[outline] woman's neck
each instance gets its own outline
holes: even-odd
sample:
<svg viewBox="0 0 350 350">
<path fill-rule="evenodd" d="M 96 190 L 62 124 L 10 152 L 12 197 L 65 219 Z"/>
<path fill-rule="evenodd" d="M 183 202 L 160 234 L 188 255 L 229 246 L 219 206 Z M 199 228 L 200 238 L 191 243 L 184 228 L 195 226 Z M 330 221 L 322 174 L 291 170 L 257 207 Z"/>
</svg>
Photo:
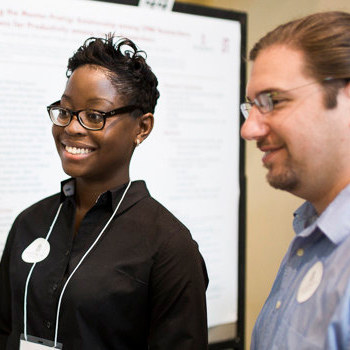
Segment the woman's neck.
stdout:
<svg viewBox="0 0 350 350">
<path fill-rule="evenodd" d="M 101 194 L 111 189 L 115 188 L 124 184 L 129 181 L 129 176 L 125 176 L 125 177 L 118 179 L 115 181 L 106 182 L 98 181 L 94 182 L 79 178 L 76 179 L 76 183 L 75 196 L 76 200 L 77 208 L 87 212 L 96 202 Z"/>
</svg>

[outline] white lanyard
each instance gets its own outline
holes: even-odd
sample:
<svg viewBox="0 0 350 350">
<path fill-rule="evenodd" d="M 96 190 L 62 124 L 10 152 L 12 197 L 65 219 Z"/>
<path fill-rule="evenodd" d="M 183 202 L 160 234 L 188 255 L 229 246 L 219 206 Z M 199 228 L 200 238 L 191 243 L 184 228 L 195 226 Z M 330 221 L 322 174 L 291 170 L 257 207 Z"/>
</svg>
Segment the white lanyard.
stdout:
<svg viewBox="0 0 350 350">
<path fill-rule="evenodd" d="M 83 256 L 75 268 L 69 276 L 64 285 L 61 292 L 58 303 L 57 309 L 56 320 L 55 333 L 54 344 L 53 348 L 56 348 L 57 344 L 58 331 L 59 317 L 62 298 L 65 290 L 69 282 L 73 275 L 80 266 L 87 256 L 97 243 L 113 218 L 116 214 L 129 188 L 131 184 L 130 180 L 119 202 L 110 218 L 105 225 L 95 240 L 90 247 Z M 26 282 L 25 286 L 24 301 L 24 338 L 27 342 L 28 339 L 27 330 L 27 299 L 28 287 L 29 281 L 36 263 L 34 263 L 29 272 Z M 56 222 L 58 217 L 63 203 L 61 203 L 59 207 L 55 217 L 51 225 L 48 233 L 45 239 L 47 242 L 51 234 L 53 228 Z"/>
</svg>

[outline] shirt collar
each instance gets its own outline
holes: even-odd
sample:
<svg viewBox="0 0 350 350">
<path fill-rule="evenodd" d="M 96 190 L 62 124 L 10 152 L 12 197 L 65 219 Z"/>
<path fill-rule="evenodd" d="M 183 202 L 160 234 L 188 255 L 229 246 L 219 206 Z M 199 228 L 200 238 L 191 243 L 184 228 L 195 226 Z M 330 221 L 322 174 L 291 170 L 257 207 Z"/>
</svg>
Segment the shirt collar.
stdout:
<svg viewBox="0 0 350 350">
<path fill-rule="evenodd" d="M 295 211 L 293 225 L 296 234 L 303 236 L 306 236 L 312 233 L 317 226 L 335 245 L 341 243 L 344 239 L 350 235 L 350 217 L 349 213 L 350 195 L 350 186 L 348 184 L 326 208 L 319 217 L 318 217 L 315 209 L 310 202 L 306 202 Z"/>
<path fill-rule="evenodd" d="M 118 210 L 118 214 L 126 210 L 140 200 L 146 197 L 150 196 L 149 192 L 144 181 L 133 181 L 125 197 Z M 110 205 L 112 210 L 114 210 L 118 204 L 128 184 L 127 183 L 107 191 L 101 194 L 96 202 L 104 202 Z M 61 182 L 61 202 L 68 198 L 73 198 L 75 191 L 75 178 L 71 178 Z"/>
<path fill-rule="evenodd" d="M 61 188 L 60 201 L 63 202 L 66 198 L 74 196 L 75 192 L 75 180 L 74 178 L 70 178 L 61 182 Z"/>
<path fill-rule="evenodd" d="M 131 185 L 127 192 L 125 197 L 118 210 L 118 214 L 123 212 L 135 204 L 142 199 L 150 196 L 149 192 L 146 185 L 144 181 L 139 180 L 131 183 Z M 109 192 L 111 196 L 112 204 L 114 210 L 118 204 L 128 184 L 123 185 L 106 192 Z"/>
</svg>

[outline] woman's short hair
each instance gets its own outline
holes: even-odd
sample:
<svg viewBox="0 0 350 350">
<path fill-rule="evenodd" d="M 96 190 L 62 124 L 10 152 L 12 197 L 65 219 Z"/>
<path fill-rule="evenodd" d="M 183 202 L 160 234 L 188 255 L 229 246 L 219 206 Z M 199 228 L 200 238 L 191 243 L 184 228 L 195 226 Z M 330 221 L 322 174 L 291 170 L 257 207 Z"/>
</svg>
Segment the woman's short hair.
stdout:
<svg viewBox="0 0 350 350">
<path fill-rule="evenodd" d="M 68 78 L 79 67 L 85 65 L 93 65 L 105 69 L 108 77 L 118 93 L 120 94 L 124 103 L 140 106 L 143 113 L 153 113 L 159 96 L 158 85 L 158 80 L 146 62 L 146 55 L 144 51 L 140 51 L 132 41 L 126 38 L 119 38 L 110 34 L 103 38 L 92 37 L 86 40 L 83 45 L 79 48 L 69 60 L 66 74 Z"/>
</svg>

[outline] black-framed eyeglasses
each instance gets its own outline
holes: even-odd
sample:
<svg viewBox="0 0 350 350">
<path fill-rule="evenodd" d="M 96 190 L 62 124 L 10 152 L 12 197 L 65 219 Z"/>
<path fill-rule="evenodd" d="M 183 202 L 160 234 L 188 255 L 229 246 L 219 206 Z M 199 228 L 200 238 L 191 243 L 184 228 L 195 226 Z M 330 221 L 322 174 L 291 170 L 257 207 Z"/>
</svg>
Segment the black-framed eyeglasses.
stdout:
<svg viewBox="0 0 350 350">
<path fill-rule="evenodd" d="M 51 120 L 54 124 L 58 126 L 65 127 L 69 125 L 73 117 L 76 116 L 80 124 L 86 129 L 95 131 L 103 129 L 107 118 L 121 114 L 132 112 L 136 110 L 140 110 L 143 114 L 143 111 L 141 107 L 135 105 L 131 105 L 118 108 L 108 112 L 104 112 L 96 110 L 90 109 L 81 110 L 75 111 L 70 110 L 66 108 L 60 107 L 60 101 L 57 101 L 46 107 Z"/>
<path fill-rule="evenodd" d="M 254 105 L 256 106 L 260 113 L 265 114 L 273 111 L 277 103 L 281 101 L 281 99 L 276 99 L 277 96 L 283 93 L 285 93 L 310 85 L 315 84 L 320 82 L 317 81 L 313 81 L 306 84 L 283 91 L 262 92 L 252 101 L 248 100 L 240 105 L 241 112 L 246 120 L 250 113 L 250 112 Z M 335 79 L 329 77 L 323 80 L 325 81 L 330 81 Z"/>
</svg>

